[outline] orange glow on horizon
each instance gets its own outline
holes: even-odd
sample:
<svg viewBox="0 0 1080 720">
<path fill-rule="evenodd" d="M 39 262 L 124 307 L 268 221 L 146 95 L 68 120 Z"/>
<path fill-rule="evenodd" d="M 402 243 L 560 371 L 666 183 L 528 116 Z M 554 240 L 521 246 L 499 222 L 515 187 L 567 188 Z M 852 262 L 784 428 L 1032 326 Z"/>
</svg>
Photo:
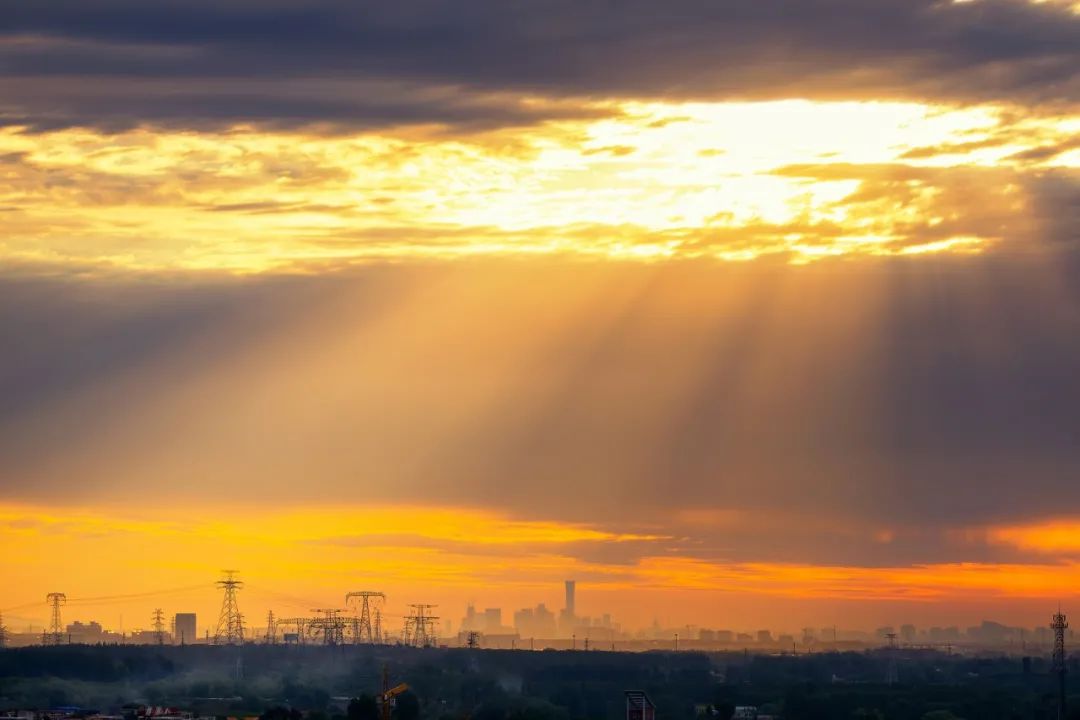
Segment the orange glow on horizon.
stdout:
<svg viewBox="0 0 1080 720">
<path fill-rule="evenodd" d="M 936 563 L 899 567 L 853 567 L 771 562 L 726 562 L 660 553 L 667 539 L 661 535 L 620 535 L 579 524 L 518 520 L 487 510 L 407 506 L 358 507 L 339 510 L 302 508 L 286 511 L 243 510 L 228 517 L 206 517 L 194 508 L 175 508 L 177 517 L 191 514 L 191 520 L 147 520 L 142 512 L 108 509 L 69 509 L 9 505 L 0 510 L 0 535 L 7 551 L 2 570 L 23 580 L 7 594 L 2 612 L 40 623 L 43 592 L 60 589 L 72 599 L 70 612 L 81 615 L 126 612 L 135 617 L 160 600 L 147 597 L 166 587 L 174 602 L 212 615 L 216 598 L 212 586 L 220 567 L 238 567 L 248 585 L 244 598 L 248 605 L 297 608 L 335 598 L 358 584 L 387 589 L 399 604 L 418 596 L 444 602 L 451 617 L 464 610 L 463 599 L 480 597 L 486 604 L 521 603 L 555 592 L 562 578 L 577 577 L 619 618 L 630 624 L 647 624 L 647 618 L 630 598 L 641 593 L 663 592 L 670 611 L 706 592 L 719 604 L 776 601 L 946 603 L 959 608 L 970 602 L 1042 598 L 1080 581 L 1080 562 L 1049 564 Z M 654 543 L 653 548 L 631 564 L 607 564 L 575 557 L 582 543 L 599 545 L 624 542 Z M 53 588 L 56 576 L 65 578 L 65 588 Z"/>
<path fill-rule="evenodd" d="M 1014 546 L 1021 549 L 1046 554 L 1063 554 L 1074 555 L 1080 552 L 1080 521 L 1073 519 L 1052 519 L 1028 524 L 1013 525 L 995 528 L 988 531 L 988 536 L 992 542 Z"/>
</svg>

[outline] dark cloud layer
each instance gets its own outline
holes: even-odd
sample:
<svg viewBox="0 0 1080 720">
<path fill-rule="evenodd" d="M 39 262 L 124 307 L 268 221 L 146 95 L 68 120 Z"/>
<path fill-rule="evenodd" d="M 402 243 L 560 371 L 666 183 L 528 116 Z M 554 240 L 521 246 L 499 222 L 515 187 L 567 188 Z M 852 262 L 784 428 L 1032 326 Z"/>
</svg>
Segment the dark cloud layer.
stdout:
<svg viewBox="0 0 1080 720">
<path fill-rule="evenodd" d="M 870 262 L 815 268 L 719 268 L 714 265 L 531 267 L 508 263 L 477 267 L 373 268 L 349 277 L 229 283 L 90 284 L 72 281 L 6 281 L 0 289 L 0 335 L 9 349 L 0 365 L 0 489 L 5 499 L 128 502 L 152 486 L 157 497 L 220 502 L 433 502 L 494 509 L 537 518 L 597 522 L 621 531 L 657 532 L 671 539 L 606 548 L 583 545 L 574 554 L 679 552 L 709 558 L 868 563 L 1013 557 L 1001 549 L 949 545 L 952 530 L 1051 517 L 1079 504 L 1076 408 L 1080 406 L 1080 268 L 1063 256 L 1029 263 L 1006 259 Z M 679 520 L 688 512 L 721 512 L 717 521 Z M 896 537 L 869 541 L 883 527 Z"/>
<path fill-rule="evenodd" d="M 68 123 L 119 125 L 148 121 L 184 124 L 271 120 L 300 125 L 317 116 L 340 125 L 430 121 L 454 124 L 484 118 L 518 123 L 529 119 L 510 98 L 501 113 L 488 106 L 475 115 L 466 95 L 500 92 L 538 93 L 547 96 L 704 98 L 861 97 L 1015 102 L 1027 105 L 1075 104 L 1080 98 L 1080 18 L 1062 4 L 1001 0 L 954 3 L 941 0 L 771 0 L 708 2 L 699 0 L 604 2 L 600 0 L 511 1 L 364 3 L 323 0 L 304 3 L 256 0 L 139 1 L 7 0 L 0 2 L 0 73 L 7 81 L 52 78 L 40 87 L 19 83 L 5 90 L 2 107 L 9 120 L 47 126 Z M 374 82 L 399 84 L 398 95 L 409 95 L 409 88 L 457 88 L 433 104 L 369 96 L 359 84 Z M 284 81 L 280 94 L 250 89 L 249 82 Z M 219 82 L 221 94 L 196 91 L 192 83 Z M 295 89 L 310 81 L 334 81 L 322 88 Z M 135 81 L 157 84 L 148 92 L 134 92 Z"/>
</svg>

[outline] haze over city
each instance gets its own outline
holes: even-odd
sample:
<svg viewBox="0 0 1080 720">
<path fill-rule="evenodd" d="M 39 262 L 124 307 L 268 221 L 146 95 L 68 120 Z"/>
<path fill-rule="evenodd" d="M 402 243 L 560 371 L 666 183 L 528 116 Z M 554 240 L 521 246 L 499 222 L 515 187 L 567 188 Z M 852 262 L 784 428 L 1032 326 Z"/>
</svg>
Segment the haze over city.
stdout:
<svg viewBox="0 0 1080 720">
<path fill-rule="evenodd" d="M 64 617 L 117 631 L 149 628 L 153 610 L 197 613 L 201 636 L 221 612 L 221 570 L 238 569 L 247 627 L 262 629 L 266 615 L 339 607 L 350 590 L 382 591 L 396 633 L 411 603 L 435 604 L 456 639 L 468 610 L 501 609 L 501 629 L 523 608 L 565 609 L 566 579 L 577 581 L 577 614 L 634 636 L 651 628 L 791 633 L 839 627 L 881 642 L 877 629 L 1005 626 L 1045 631 L 1055 610 L 1080 611 L 1080 12 L 1066 0 L 754 0 L 750 2 L 363 2 L 258 0 L 0 0 L 0 576 L 5 579 L 0 609 L 9 632 L 41 633 L 51 620 L 47 593 L 65 593 Z"/>
</svg>

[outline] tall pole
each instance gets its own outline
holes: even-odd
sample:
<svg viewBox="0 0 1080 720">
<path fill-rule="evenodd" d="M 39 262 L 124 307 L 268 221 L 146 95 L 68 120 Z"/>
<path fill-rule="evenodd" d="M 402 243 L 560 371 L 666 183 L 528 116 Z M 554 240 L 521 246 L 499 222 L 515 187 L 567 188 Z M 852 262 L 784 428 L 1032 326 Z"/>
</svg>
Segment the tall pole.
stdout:
<svg viewBox="0 0 1080 720">
<path fill-rule="evenodd" d="M 382 690 L 381 697 L 382 701 L 380 709 L 381 713 L 381 720 L 390 720 L 391 718 L 389 668 L 385 663 L 382 670 Z"/>
<path fill-rule="evenodd" d="M 1065 631 L 1069 626 L 1066 616 L 1059 609 L 1053 616 L 1050 626 L 1054 631 L 1053 670 L 1056 674 L 1058 683 L 1058 720 L 1064 720 L 1066 716 L 1066 688 L 1065 683 L 1066 675 Z"/>
</svg>

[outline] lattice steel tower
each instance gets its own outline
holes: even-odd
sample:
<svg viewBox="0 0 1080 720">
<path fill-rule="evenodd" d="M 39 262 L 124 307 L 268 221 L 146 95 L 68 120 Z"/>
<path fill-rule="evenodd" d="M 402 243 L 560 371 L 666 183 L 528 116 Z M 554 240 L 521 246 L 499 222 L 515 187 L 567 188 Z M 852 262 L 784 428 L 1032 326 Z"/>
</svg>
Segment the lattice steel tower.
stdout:
<svg viewBox="0 0 1080 720">
<path fill-rule="evenodd" d="M 154 630 L 156 644 L 160 646 L 164 645 L 165 633 L 164 613 L 162 609 L 159 608 L 154 610 L 152 617 L 153 621 L 152 625 Z"/>
<path fill-rule="evenodd" d="M 1066 616 L 1059 609 L 1053 616 L 1050 626 L 1054 631 L 1053 670 L 1057 677 L 1058 683 L 1058 719 L 1063 720 L 1066 716 L 1066 689 L 1065 685 L 1066 669 L 1065 631 L 1069 626 Z"/>
<path fill-rule="evenodd" d="M 373 628 L 372 617 L 372 600 L 385 600 L 386 594 L 376 591 L 354 591 L 346 594 L 346 606 L 352 598 L 360 598 L 360 613 L 355 625 L 354 636 L 354 642 L 372 644 L 378 642 L 377 635 Z"/>
<path fill-rule="evenodd" d="M 416 647 L 431 647 L 437 642 L 437 635 L 435 631 L 435 622 L 441 618 L 431 615 L 430 611 L 438 605 L 430 604 L 409 604 L 414 612 L 405 618 L 404 637 L 404 644 Z"/>
<path fill-rule="evenodd" d="M 342 610 L 338 609 L 328 609 L 320 608 L 311 610 L 315 613 L 321 613 L 324 617 L 311 619 L 308 624 L 309 632 L 322 632 L 324 645 L 343 645 L 346 622 L 341 616 Z"/>
<path fill-rule="evenodd" d="M 888 658 L 885 681 L 887 685 L 896 685 L 899 681 L 897 662 L 897 657 L 898 649 L 896 633 L 887 633 L 886 636 L 888 643 Z"/>
<path fill-rule="evenodd" d="M 62 623 L 60 607 L 66 603 L 66 595 L 63 593 L 54 592 L 47 595 L 47 601 L 51 607 L 51 619 L 49 629 L 44 638 L 45 644 L 54 645 L 59 645 L 63 643 L 64 627 Z"/>
<path fill-rule="evenodd" d="M 235 578 L 237 571 L 231 570 L 224 570 L 225 578 L 215 584 L 224 591 L 223 602 L 213 640 L 214 645 L 237 645 L 243 643 L 243 625 L 237 602 L 237 592 L 244 584 Z"/>
</svg>

